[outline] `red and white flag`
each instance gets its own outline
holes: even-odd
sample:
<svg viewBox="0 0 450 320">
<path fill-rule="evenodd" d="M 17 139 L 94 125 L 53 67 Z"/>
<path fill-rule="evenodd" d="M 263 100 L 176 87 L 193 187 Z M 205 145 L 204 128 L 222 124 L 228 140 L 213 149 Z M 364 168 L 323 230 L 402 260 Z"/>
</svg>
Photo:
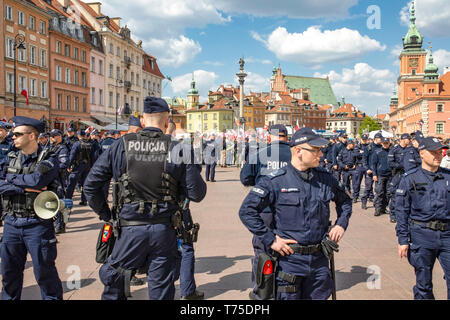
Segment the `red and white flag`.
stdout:
<svg viewBox="0 0 450 320">
<path fill-rule="evenodd" d="M 422 119 L 418 121 L 418 124 L 421 126 L 423 126 L 424 122 Z"/>
<path fill-rule="evenodd" d="M 300 129 L 298 119 L 296 120 L 296 124 L 295 131 L 296 131 Z"/>
<path fill-rule="evenodd" d="M 24 88 L 24 90 L 22 90 L 21 95 L 22 95 L 26 98 L 27 104 L 28 105 L 29 105 L 29 101 L 27 92 Z"/>
</svg>

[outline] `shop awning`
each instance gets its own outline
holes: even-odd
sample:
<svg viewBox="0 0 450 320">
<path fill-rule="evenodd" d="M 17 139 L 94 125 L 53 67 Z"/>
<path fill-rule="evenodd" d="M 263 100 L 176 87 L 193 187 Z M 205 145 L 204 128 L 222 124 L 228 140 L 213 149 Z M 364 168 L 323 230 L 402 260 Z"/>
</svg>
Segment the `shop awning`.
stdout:
<svg viewBox="0 0 450 320">
<path fill-rule="evenodd" d="M 95 115 L 91 115 L 91 119 L 92 118 L 99 121 L 103 123 L 107 123 L 107 124 L 115 122 L 115 119 L 110 118 L 103 116 Z"/>
<path fill-rule="evenodd" d="M 105 130 L 104 127 L 94 123 L 94 122 L 87 120 L 80 120 L 79 122 L 89 127 L 93 127 L 92 128 L 97 130 L 100 131 Z"/>
</svg>

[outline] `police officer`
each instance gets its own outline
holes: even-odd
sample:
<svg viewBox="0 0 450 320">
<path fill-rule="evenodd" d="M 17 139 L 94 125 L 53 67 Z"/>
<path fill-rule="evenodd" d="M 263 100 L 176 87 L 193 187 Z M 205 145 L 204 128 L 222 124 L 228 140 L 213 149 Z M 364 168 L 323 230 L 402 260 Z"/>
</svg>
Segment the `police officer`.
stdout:
<svg viewBox="0 0 450 320">
<path fill-rule="evenodd" d="M 407 257 L 409 262 L 414 268 L 416 276 L 416 284 L 413 288 L 414 299 L 434 299 L 432 279 L 433 269 L 436 259 L 438 259 L 443 269 L 447 287 L 447 298 L 450 299 L 450 189 L 450 171 L 439 167 L 442 157 L 442 149 L 449 149 L 443 145 L 434 137 L 421 138 L 419 149 L 422 162 L 420 167 L 410 170 L 404 174 L 396 191 L 396 202 L 395 209 L 397 220 L 396 228 L 399 246 L 398 253 L 400 258 Z"/>
<path fill-rule="evenodd" d="M 70 127 L 67 130 L 67 135 L 64 140 L 64 142 L 66 145 L 69 151 L 73 148 L 72 147 L 78 140 L 77 135 L 76 137 L 74 128 Z"/>
<path fill-rule="evenodd" d="M 80 130 L 78 133 L 78 137 L 79 141 L 76 141 L 72 147 L 69 158 L 69 164 L 70 168 L 69 170 L 68 185 L 66 189 L 66 198 L 72 199 L 75 188 L 78 182 L 80 186 L 83 186 L 84 182 L 89 171 L 93 163 L 92 162 L 95 156 L 91 144 L 87 138 L 85 130 Z M 83 191 L 81 191 L 81 198 L 80 205 L 86 205 L 86 199 Z"/>
<path fill-rule="evenodd" d="M 109 131 L 105 133 L 105 137 L 101 143 L 100 146 L 101 150 L 100 154 L 106 151 L 115 141 L 115 140 L 113 137 L 113 132 L 111 131 Z"/>
<path fill-rule="evenodd" d="M 276 124 L 271 126 L 268 131 L 270 136 L 271 143 L 265 148 L 261 149 L 258 153 L 257 164 L 245 163 L 240 173 L 240 177 L 241 183 L 245 186 L 253 186 L 258 183 L 259 179 L 263 176 L 268 175 L 287 165 L 291 159 L 291 152 L 289 144 L 287 141 L 288 132 L 285 126 L 280 124 Z M 269 252 L 270 248 L 263 243 L 257 236 L 253 236 L 252 243 L 255 255 L 252 259 L 252 276 L 253 290 L 250 294 L 251 299 L 258 299 L 256 289 L 256 277 L 258 257 L 261 252 Z M 272 222 L 273 214 L 270 209 L 270 207 L 267 207 L 262 210 L 261 215 L 266 227 L 273 229 Z"/>
<path fill-rule="evenodd" d="M 333 136 L 331 137 L 330 138 L 330 144 L 326 146 L 327 150 L 326 154 L 326 158 L 324 161 L 326 164 L 326 168 L 328 172 L 332 173 L 333 168 L 333 161 L 334 163 L 333 156 L 333 149 L 337 139 L 337 136 Z"/>
<path fill-rule="evenodd" d="M 220 144 L 216 141 L 216 137 L 215 133 L 212 133 L 210 138 L 203 146 L 205 154 L 205 158 L 204 156 L 206 167 L 205 171 L 205 175 L 206 181 L 216 182 L 215 181 L 215 170 L 218 159 L 218 154 L 216 150 Z"/>
<path fill-rule="evenodd" d="M 372 162 L 371 167 L 373 171 L 373 179 L 376 183 L 375 188 L 375 192 L 376 194 L 374 202 L 375 212 L 374 216 L 378 216 L 382 214 L 386 213 L 386 207 L 388 206 L 389 202 L 388 186 L 392 177 L 392 170 L 389 166 L 388 161 L 388 156 L 390 148 L 390 139 L 386 137 L 381 137 L 381 146 L 383 147 L 376 149 L 371 159 Z M 393 219 L 394 213 L 390 212 L 391 217 Z"/>
<path fill-rule="evenodd" d="M 7 122 L 3 121 L 0 121 L 0 163 L 7 155 L 12 149 L 11 148 L 11 144 L 13 144 L 12 140 L 8 137 L 9 131 L 10 127 L 11 129 L 11 124 Z M 2 217 L 0 217 L 0 226 L 4 225 L 3 224 Z M 0 207 L 0 216 L 1 214 L 1 205 Z"/>
<path fill-rule="evenodd" d="M 350 182 L 356 168 L 356 156 L 354 148 L 355 146 L 355 141 L 352 139 L 348 139 L 346 147 L 341 150 L 337 156 L 337 160 L 338 168 L 342 173 L 342 181 L 345 188 L 351 193 Z"/>
<path fill-rule="evenodd" d="M 367 209 L 367 201 L 374 201 L 373 178 L 373 174 L 374 170 L 372 167 L 372 158 L 375 153 L 375 151 L 381 148 L 382 132 L 377 132 L 374 136 L 373 141 L 369 143 L 363 155 L 363 163 L 367 170 L 365 176 L 365 184 L 364 193 L 361 199 L 362 205 L 362 209 Z"/>
<path fill-rule="evenodd" d="M 401 135 L 400 139 L 399 144 L 395 145 L 389 152 L 388 157 L 388 163 L 392 171 L 392 177 L 391 181 L 389 185 L 389 192 L 391 197 L 390 206 L 390 212 L 394 214 L 395 198 L 394 200 L 396 190 L 400 181 L 401 177 L 405 172 L 403 164 L 404 164 L 404 158 L 406 150 L 409 146 L 411 142 L 411 136 L 406 133 Z M 395 216 L 390 215 L 392 216 L 391 222 L 394 223 L 396 222 Z"/>
<path fill-rule="evenodd" d="M 412 141 L 412 145 L 408 147 L 405 151 L 404 158 L 404 162 L 403 164 L 405 172 L 409 171 L 415 168 L 420 167 L 421 163 L 421 158 L 419 154 L 418 149 L 420 141 L 423 137 L 423 135 L 421 131 L 417 131 L 412 134 L 411 133 Z"/>
<path fill-rule="evenodd" d="M 34 200 L 42 189 L 57 191 L 54 183 L 58 178 L 59 167 L 57 158 L 42 148 L 38 143 L 39 132 L 43 132 L 45 128 L 44 123 L 35 119 L 17 116 L 13 118 L 14 125 L 13 138 L 15 146 L 21 151 L 17 152 L 10 152 L 1 165 L 0 193 L 2 197 L 3 211 L 6 215 L 1 246 L 2 296 L 3 300 L 20 300 L 23 283 L 23 275 L 27 254 L 30 253 L 36 280 L 40 288 L 42 299 L 47 300 L 62 299 L 63 292 L 62 285 L 55 266 L 55 261 L 57 253 L 55 234 L 52 219 L 42 220 L 35 213 L 33 207 Z"/>
<path fill-rule="evenodd" d="M 59 129 L 53 129 L 50 133 L 50 140 L 51 144 L 50 149 L 58 160 L 59 168 L 59 177 L 61 186 L 58 190 L 57 195 L 62 199 L 65 195 L 65 185 L 66 177 L 69 161 L 69 152 L 66 146 L 63 142 L 62 133 Z M 58 211 L 54 225 L 55 225 L 55 234 L 65 233 L 65 226 L 64 217 L 62 213 Z"/>
<path fill-rule="evenodd" d="M 43 148 L 47 148 L 49 145 L 49 134 L 45 132 L 44 132 L 39 135 L 39 143 Z"/>
<path fill-rule="evenodd" d="M 93 164 L 97 160 L 101 153 L 101 147 L 99 141 L 99 136 L 98 131 L 94 129 L 89 135 L 89 140 L 92 146 L 92 148 L 94 155 L 92 162 Z"/>
<path fill-rule="evenodd" d="M 175 291 L 174 282 L 177 249 L 176 236 L 171 220 L 175 212 L 179 210 L 178 199 L 187 198 L 198 203 L 206 196 L 206 185 L 201 176 L 199 166 L 193 164 L 167 160 L 169 151 L 177 144 L 164 134 L 168 125 L 169 108 L 164 99 L 153 97 L 147 97 L 144 102 L 143 117 L 145 128 L 136 134 L 126 134 L 101 155 L 89 174 L 84 187 L 89 204 L 102 220 L 107 221 L 111 220 L 111 213 L 102 190 L 103 185 L 112 178 L 119 186 L 119 212 L 120 232 L 111 255 L 99 271 L 100 278 L 105 287 L 101 299 L 127 299 L 126 289 L 133 270 L 145 267 L 147 272 L 149 299 L 173 299 Z M 172 157 L 179 153 L 171 152 Z"/>
<path fill-rule="evenodd" d="M 128 133 L 136 133 L 141 130 L 142 130 L 141 120 L 138 117 L 130 116 L 129 120 Z M 168 125 L 170 127 L 175 125 L 172 120 L 172 123 Z"/>
<path fill-rule="evenodd" d="M 331 152 L 332 152 L 332 161 L 333 175 L 339 182 L 341 179 L 341 170 L 339 167 L 337 160 L 337 156 L 339 155 L 340 151 L 346 148 L 347 142 L 348 137 L 346 133 L 340 133 L 338 137 L 339 141 L 335 143 Z"/>
<path fill-rule="evenodd" d="M 328 235 L 331 240 L 337 242 L 342 238 L 348 225 L 352 210 L 351 199 L 333 176 L 322 169 L 318 168 L 322 148 L 329 142 L 313 132 L 311 128 L 304 127 L 298 130 L 293 135 L 290 143 L 292 156 L 290 163 L 279 170 L 261 178 L 242 203 L 239 213 L 240 218 L 244 225 L 268 247 L 279 254 L 278 265 L 276 299 L 327 299 L 331 294 L 333 287 L 332 279 L 327 258 L 321 250 L 324 238 Z M 268 206 L 272 209 L 274 221 L 273 230 L 265 225 L 259 213 Z M 334 201 L 336 205 L 338 218 L 334 226 L 329 230 L 330 211 L 329 206 L 329 201 Z"/>
</svg>

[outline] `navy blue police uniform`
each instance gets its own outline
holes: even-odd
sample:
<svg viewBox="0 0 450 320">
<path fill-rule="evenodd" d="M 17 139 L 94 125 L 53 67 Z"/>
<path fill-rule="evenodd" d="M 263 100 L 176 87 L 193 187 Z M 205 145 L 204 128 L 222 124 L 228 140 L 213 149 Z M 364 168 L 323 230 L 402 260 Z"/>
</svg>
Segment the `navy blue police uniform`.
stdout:
<svg viewBox="0 0 450 320">
<path fill-rule="evenodd" d="M 332 137 L 330 143 L 326 148 L 328 148 L 326 157 L 327 161 L 327 163 L 326 167 L 327 171 L 331 173 L 333 172 L 333 168 L 332 168 L 334 160 L 333 155 L 333 150 L 335 143 L 336 145 L 335 139 L 336 141 L 336 136 Z"/>
<path fill-rule="evenodd" d="M 414 299 L 434 299 L 432 279 L 433 269 L 436 259 L 440 262 L 444 272 L 447 288 L 447 299 L 450 299 L 450 188 L 450 172 L 440 166 L 436 172 L 431 172 L 419 167 L 409 171 L 404 174 L 396 191 L 395 210 L 397 221 L 396 229 L 399 245 L 409 245 L 407 256 L 410 264 L 414 267 L 417 282 L 413 288 Z M 428 137 L 423 139 L 419 148 L 426 149 L 431 151 L 446 148 L 436 138 Z"/>
<path fill-rule="evenodd" d="M 147 269 L 148 291 L 150 299 L 173 299 L 175 291 L 174 282 L 176 274 L 177 246 L 176 233 L 171 221 L 173 214 L 180 209 L 175 197 L 187 198 L 198 203 L 206 196 L 206 185 L 201 176 L 197 165 L 180 161 L 171 161 L 176 154 L 173 150 L 177 145 L 158 128 L 147 127 L 135 134 L 126 134 L 102 154 L 91 170 L 85 182 L 84 189 L 89 204 L 102 220 L 107 221 L 111 220 L 111 212 L 102 189 L 104 184 L 112 178 L 119 187 L 119 215 L 120 233 L 113 250 L 107 261 L 100 269 L 99 274 L 104 287 L 102 298 L 111 300 L 126 299 L 128 295 L 126 289 L 131 278 L 131 270 Z M 148 96 L 144 102 L 144 113 L 169 112 L 168 104 L 162 99 Z M 170 147 L 171 151 L 171 159 L 167 159 Z M 150 180 L 149 175 L 158 175 Z"/>
<path fill-rule="evenodd" d="M 360 172 L 357 167 L 358 161 L 362 157 L 358 149 L 355 148 L 355 142 L 352 140 L 348 140 L 347 147 L 341 150 L 337 157 L 337 162 L 340 169 L 342 173 L 342 181 L 345 188 L 351 193 L 351 184 L 353 188 L 353 199 L 356 200 L 359 196 L 359 191 L 358 186 L 361 182 L 361 176 Z M 348 147 L 349 145 L 354 145 L 350 150 Z"/>
<path fill-rule="evenodd" d="M 288 142 L 276 140 L 270 143 L 266 148 L 262 148 L 258 153 L 257 162 L 256 164 L 246 163 L 243 167 L 240 173 L 240 177 L 241 183 L 245 186 L 255 186 L 262 176 L 266 176 L 286 166 L 291 161 L 291 150 Z M 256 294 L 256 272 L 259 254 L 262 252 L 269 252 L 270 247 L 267 247 L 257 236 L 253 236 L 252 243 L 255 255 L 252 259 L 252 273 L 253 293 L 250 294 L 257 299 Z M 265 224 L 269 228 L 273 228 L 272 223 L 273 214 L 270 209 L 270 207 L 265 207 L 260 214 Z M 269 128 L 269 134 L 287 136 L 287 128 L 283 125 L 274 125 Z"/>
<path fill-rule="evenodd" d="M 373 171 L 373 176 L 378 178 L 375 187 L 375 191 L 376 195 L 374 201 L 375 212 L 375 216 L 378 216 L 382 214 L 386 213 L 386 209 L 389 204 L 389 197 L 388 188 L 390 181 L 392 178 L 392 170 L 388 163 L 388 156 L 390 148 L 386 149 L 383 147 L 376 149 L 371 159 L 372 162 L 371 167 Z M 389 138 L 383 137 L 381 142 L 389 142 Z M 393 218 L 394 214 L 393 212 L 390 212 L 391 218 Z"/>
<path fill-rule="evenodd" d="M 390 212 L 392 212 L 394 216 L 393 222 L 395 222 L 394 205 L 395 207 L 395 196 L 396 190 L 400 181 L 401 177 L 405 172 L 404 165 L 403 167 L 405 153 L 408 146 L 403 147 L 399 144 L 392 148 L 389 152 L 388 157 L 388 163 L 392 171 L 392 178 L 389 185 L 389 193 L 391 198 L 390 205 Z M 411 139 L 411 136 L 408 134 L 402 134 L 400 139 Z"/>
<path fill-rule="evenodd" d="M 337 169 L 332 168 L 333 170 L 333 176 L 339 181 L 341 181 L 341 175 L 342 171 L 338 164 L 337 159 L 338 156 L 341 151 L 342 150 L 346 148 L 346 143 L 341 142 L 343 141 L 338 141 L 333 145 L 332 152 L 332 167 L 337 166 Z M 338 137 L 347 137 L 346 133 L 342 133 L 338 135 L 340 136 Z"/>
<path fill-rule="evenodd" d="M 269 248 L 275 240 L 275 235 L 285 239 L 293 239 L 299 243 L 291 246 L 295 253 L 290 255 L 278 257 L 278 271 L 276 281 L 276 299 L 328 299 L 333 289 L 333 284 L 327 257 L 321 252 L 320 243 L 328 233 L 330 214 L 329 203 L 334 200 L 337 210 L 337 224 L 346 230 L 352 211 L 351 199 L 331 174 L 320 168 L 313 168 L 303 172 L 299 171 L 290 164 L 267 176 L 263 176 L 252 189 L 244 200 L 239 211 L 240 218 L 244 225 Z M 311 144 L 316 143 L 323 146 L 327 141 L 314 134 L 310 128 L 300 128 L 292 137 L 291 146 L 306 142 Z M 273 216 L 273 229 L 267 227 L 260 215 L 261 210 L 269 206 Z M 307 138 L 302 140 L 305 133 Z"/>
<path fill-rule="evenodd" d="M 214 135 L 213 134 L 212 138 L 205 142 L 203 148 L 204 148 L 205 156 L 205 162 L 206 166 L 205 171 L 205 175 L 206 181 L 210 181 L 215 182 L 215 170 L 217 162 L 219 156 L 217 154 L 217 150 L 220 145 L 216 140 Z"/>
<path fill-rule="evenodd" d="M 55 261 L 57 253 L 55 232 L 52 219 L 43 220 L 34 213 L 33 204 L 38 193 L 28 191 L 28 189 L 40 190 L 45 189 L 56 192 L 59 167 L 57 158 L 51 153 L 39 146 L 35 153 L 26 155 L 21 152 L 10 152 L 1 164 L 1 176 L 0 191 L 5 219 L 1 246 L 2 296 L 3 300 L 19 300 L 21 296 L 23 283 L 23 275 L 27 254 L 31 255 L 35 277 L 40 288 L 42 299 L 47 300 L 62 299 L 62 284 L 57 272 Z M 25 125 L 35 127 L 40 133 L 45 129 L 44 122 L 26 117 L 13 117 L 15 128 Z"/>
<path fill-rule="evenodd" d="M 69 164 L 72 168 L 72 170 L 69 174 L 68 178 L 68 182 L 66 190 L 66 198 L 72 199 L 75 188 L 77 183 L 82 187 L 93 163 L 92 162 L 95 155 L 90 142 L 85 138 L 86 134 L 84 130 L 80 130 L 78 134 L 82 137 L 82 139 L 74 143 L 70 152 L 69 160 Z M 81 192 L 81 200 L 80 204 L 85 205 L 86 203 L 86 199 L 83 190 Z"/>
<path fill-rule="evenodd" d="M 11 150 L 12 152 L 11 146 L 13 142 L 7 133 L 0 143 L 0 163 L 1 163 L 3 159 L 7 157 L 7 155 Z M 8 130 L 12 127 L 10 123 L 4 121 L 0 121 L 0 129 Z M 0 226 L 4 225 L 3 224 L 1 211 L 1 205 L 0 207 Z"/>
<path fill-rule="evenodd" d="M 364 192 L 361 198 L 362 208 L 365 209 L 368 200 L 373 201 L 374 197 L 373 186 L 373 173 L 369 173 L 366 171 L 370 170 L 370 159 L 372 152 L 378 145 L 371 143 L 366 144 L 362 143 L 361 148 L 363 152 L 362 162 L 364 171 Z M 363 135 L 363 138 L 368 139 L 368 135 Z"/>
<path fill-rule="evenodd" d="M 405 151 L 403 164 L 405 172 L 409 171 L 413 169 L 421 166 L 421 159 L 419 153 L 417 149 L 414 145 L 410 145 Z M 416 131 L 415 133 L 414 131 L 414 136 L 413 140 L 416 140 L 419 144 L 420 140 L 424 137 L 421 131 Z"/>
</svg>

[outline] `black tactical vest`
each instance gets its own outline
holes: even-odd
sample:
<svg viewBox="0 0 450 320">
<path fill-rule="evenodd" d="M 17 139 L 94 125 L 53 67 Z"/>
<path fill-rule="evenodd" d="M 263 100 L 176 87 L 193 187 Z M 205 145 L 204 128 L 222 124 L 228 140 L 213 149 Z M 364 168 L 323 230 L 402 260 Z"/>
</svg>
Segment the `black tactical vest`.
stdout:
<svg viewBox="0 0 450 320">
<path fill-rule="evenodd" d="M 152 213 L 156 213 L 156 206 L 158 202 L 166 202 L 177 201 L 177 194 L 178 184 L 170 175 L 166 173 L 166 162 L 169 156 L 169 151 L 171 144 L 171 137 L 161 132 L 147 131 L 143 131 L 136 133 L 125 134 L 122 138 L 124 142 L 127 164 L 127 171 L 119 179 L 120 194 L 119 195 L 119 204 L 120 206 L 126 203 L 140 203 L 139 212 L 143 213 L 145 203 L 152 203 Z"/>
<path fill-rule="evenodd" d="M 4 213 L 11 213 L 21 215 L 34 215 L 34 210 L 33 206 L 35 198 L 40 194 L 36 192 L 25 192 L 24 194 L 10 195 L 9 196 L 5 195 L 2 196 L 2 204 Z M 31 163 L 28 167 L 22 167 L 22 160 L 23 154 L 19 151 L 15 152 L 13 151 L 8 154 L 10 161 L 7 169 L 7 173 L 14 174 L 32 174 L 42 161 L 48 159 L 53 152 L 49 149 L 45 148 L 40 153 L 36 162 Z M 56 192 L 58 185 L 55 180 L 55 183 L 47 186 L 47 190 Z"/>
<path fill-rule="evenodd" d="M 91 157 L 92 153 L 92 145 L 89 141 L 79 140 L 80 144 L 80 150 L 75 160 L 75 165 L 79 165 L 79 164 L 84 162 L 89 164 L 89 165 L 93 164 L 90 162 L 92 161 Z"/>
</svg>

